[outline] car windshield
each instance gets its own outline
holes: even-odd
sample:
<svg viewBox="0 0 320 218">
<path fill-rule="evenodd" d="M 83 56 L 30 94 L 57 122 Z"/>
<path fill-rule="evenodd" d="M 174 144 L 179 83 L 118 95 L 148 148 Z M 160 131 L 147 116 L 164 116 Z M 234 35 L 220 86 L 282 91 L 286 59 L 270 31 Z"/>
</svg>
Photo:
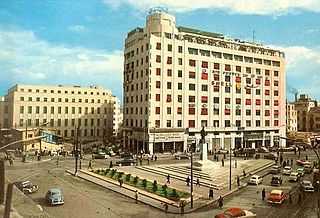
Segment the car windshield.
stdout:
<svg viewBox="0 0 320 218">
<path fill-rule="evenodd" d="M 61 194 L 60 190 L 51 190 L 51 195 L 60 195 Z"/>
<path fill-rule="evenodd" d="M 302 183 L 304 184 L 302 185 L 309 186 L 311 185 L 311 182 L 307 181 L 303 181 Z"/>
</svg>

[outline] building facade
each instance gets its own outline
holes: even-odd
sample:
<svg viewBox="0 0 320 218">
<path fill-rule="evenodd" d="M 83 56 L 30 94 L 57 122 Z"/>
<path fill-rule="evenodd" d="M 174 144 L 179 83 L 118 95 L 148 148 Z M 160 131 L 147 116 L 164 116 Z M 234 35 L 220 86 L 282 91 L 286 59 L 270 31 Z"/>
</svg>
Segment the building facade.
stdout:
<svg viewBox="0 0 320 218">
<path fill-rule="evenodd" d="M 287 102 L 286 105 L 286 131 L 289 132 L 294 131 L 298 131 L 297 128 L 297 110 L 295 108 L 295 104 L 293 103 Z"/>
<path fill-rule="evenodd" d="M 285 60 L 284 53 L 264 47 L 259 44 L 247 42 L 236 39 L 229 39 L 219 34 L 183 27 L 176 26 L 175 17 L 163 11 L 150 11 L 144 28 L 137 28 L 129 32 L 125 40 L 124 61 L 124 116 L 123 120 L 124 126 L 124 146 L 137 151 L 141 149 L 151 153 L 175 150 L 184 152 L 191 143 L 198 143 L 200 138 L 200 130 L 204 127 L 207 133 L 206 138 L 210 150 L 228 149 L 230 148 L 284 145 L 284 141 L 279 137 L 285 135 L 286 126 L 285 99 Z"/>
<path fill-rule="evenodd" d="M 301 132 L 305 132 L 312 131 L 312 129 L 310 129 L 310 125 L 308 117 L 309 111 L 313 108 L 317 106 L 317 102 L 315 100 L 311 100 L 308 96 L 307 94 L 301 94 L 298 100 L 294 102 L 295 108 L 297 112 L 297 130 Z"/>
<path fill-rule="evenodd" d="M 1 122 L 3 128 L 12 128 L 16 129 L 37 127 L 45 125 L 47 129 L 54 131 L 58 135 L 66 139 L 72 140 L 75 136 L 75 128 L 80 125 L 79 132 L 80 141 L 107 140 L 113 137 L 113 132 L 116 132 L 119 125 L 116 118 L 120 112 L 120 99 L 112 95 L 111 91 L 98 86 L 91 86 L 88 88 L 77 86 L 48 86 L 22 85 L 18 84 L 9 89 L 7 94 L 4 97 L 2 118 Z"/>
</svg>

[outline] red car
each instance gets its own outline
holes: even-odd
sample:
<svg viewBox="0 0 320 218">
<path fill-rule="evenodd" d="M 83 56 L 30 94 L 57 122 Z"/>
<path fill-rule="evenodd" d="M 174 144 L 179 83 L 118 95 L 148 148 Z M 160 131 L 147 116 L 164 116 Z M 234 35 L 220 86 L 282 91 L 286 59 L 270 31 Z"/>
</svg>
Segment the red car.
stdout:
<svg viewBox="0 0 320 218">
<path fill-rule="evenodd" d="M 231 218 L 238 217 L 242 218 L 240 217 L 247 218 L 256 217 L 256 214 L 254 214 L 251 212 L 250 211 L 239 208 L 231 208 L 227 210 L 222 214 L 219 214 L 215 215 L 215 218 Z"/>
<path fill-rule="evenodd" d="M 305 159 L 301 159 L 296 161 L 297 165 L 303 165 L 301 166 L 307 165 L 311 165 L 311 161 L 310 163 L 309 161 Z"/>
<path fill-rule="evenodd" d="M 285 199 L 285 193 L 281 190 L 272 190 L 270 194 L 267 197 L 266 201 L 270 203 L 278 204 L 282 204 Z"/>
</svg>

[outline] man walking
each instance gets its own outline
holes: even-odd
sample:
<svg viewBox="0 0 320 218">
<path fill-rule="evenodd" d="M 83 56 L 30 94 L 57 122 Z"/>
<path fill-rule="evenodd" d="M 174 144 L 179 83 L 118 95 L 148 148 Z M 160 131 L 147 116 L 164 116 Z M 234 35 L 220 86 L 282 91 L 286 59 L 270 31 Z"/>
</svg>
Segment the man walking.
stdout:
<svg viewBox="0 0 320 218">
<path fill-rule="evenodd" d="M 196 183 L 196 185 L 200 187 L 200 182 L 199 178 L 197 178 Z"/>
<path fill-rule="evenodd" d="M 218 203 L 221 210 L 223 206 L 223 199 L 221 195 L 218 200 Z"/>
<path fill-rule="evenodd" d="M 138 203 L 138 190 L 136 190 L 135 193 L 135 201 L 137 205 Z"/>
<path fill-rule="evenodd" d="M 170 183 L 170 175 L 168 173 L 167 178 L 167 183 L 171 184 Z"/>
<path fill-rule="evenodd" d="M 211 199 L 212 197 L 212 200 L 214 196 L 213 189 L 210 185 L 209 194 L 209 199 Z"/>
<path fill-rule="evenodd" d="M 262 194 L 262 200 L 264 200 L 266 195 L 265 187 L 264 189 L 263 187 Z"/>
<path fill-rule="evenodd" d="M 240 179 L 238 175 L 237 176 L 237 186 L 240 186 Z"/>
<path fill-rule="evenodd" d="M 222 166 L 223 168 L 224 166 L 224 159 L 221 160 Z"/>
<path fill-rule="evenodd" d="M 189 185 L 190 181 L 190 177 L 188 176 L 186 180 L 187 186 L 191 186 Z"/>
<path fill-rule="evenodd" d="M 88 170 L 91 169 L 92 171 L 92 161 L 90 160 L 89 159 Z"/>
</svg>

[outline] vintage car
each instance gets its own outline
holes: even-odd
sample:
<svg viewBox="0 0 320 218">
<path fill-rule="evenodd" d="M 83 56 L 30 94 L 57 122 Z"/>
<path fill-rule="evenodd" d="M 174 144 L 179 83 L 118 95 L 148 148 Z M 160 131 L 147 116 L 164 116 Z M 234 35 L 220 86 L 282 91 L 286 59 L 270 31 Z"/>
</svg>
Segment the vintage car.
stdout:
<svg viewBox="0 0 320 218">
<path fill-rule="evenodd" d="M 270 168 L 270 173 L 275 174 L 279 173 L 281 170 L 281 166 L 275 165 Z"/>
<path fill-rule="evenodd" d="M 267 196 L 266 201 L 270 203 L 278 204 L 282 204 L 285 199 L 285 195 L 283 191 L 281 190 L 272 190 L 270 194 L 268 195 Z"/>
<path fill-rule="evenodd" d="M 235 218 L 233 217 L 247 218 L 256 217 L 256 214 L 253 213 L 247 210 L 246 210 L 239 208 L 229 208 L 231 209 L 227 209 L 223 214 L 219 214 L 215 215 L 215 218 Z"/>
<path fill-rule="evenodd" d="M 64 204 L 64 198 L 62 194 L 61 195 L 61 190 L 57 188 L 51 188 L 53 189 L 49 189 L 48 192 L 47 192 L 45 197 L 47 201 L 50 205 L 60 205 Z"/>
<path fill-rule="evenodd" d="M 299 176 L 298 172 L 292 172 L 289 177 L 289 181 L 297 182 L 300 176 Z"/>
<path fill-rule="evenodd" d="M 181 154 L 176 154 L 175 157 L 175 159 L 179 159 L 177 160 L 184 159 L 189 159 L 192 157 L 187 153 L 179 153 Z"/>
<path fill-rule="evenodd" d="M 97 154 L 92 154 L 92 159 L 106 159 L 110 158 L 110 156 L 104 152 L 100 152 Z"/>
<path fill-rule="evenodd" d="M 258 185 L 258 184 L 262 183 L 263 179 L 261 176 L 257 175 L 253 175 L 253 177 L 252 175 L 248 182 L 250 184 Z"/>
<path fill-rule="evenodd" d="M 136 160 L 132 158 L 125 158 L 121 160 L 116 162 L 116 165 L 121 166 L 132 166 L 136 164 Z"/>
<path fill-rule="evenodd" d="M 265 154 L 264 157 L 265 159 L 278 160 L 278 155 L 275 153 L 267 153 L 269 154 Z"/>
<path fill-rule="evenodd" d="M 292 171 L 292 167 L 288 166 L 285 166 L 283 170 L 283 175 L 290 175 Z"/>
<path fill-rule="evenodd" d="M 307 165 L 311 165 L 311 162 L 307 161 L 309 160 L 303 159 L 298 159 L 300 160 L 296 160 L 296 164 L 299 165 L 303 165 L 301 166 Z"/>
<path fill-rule="evenodd" d="M 26 194 L 30 194 L 35 192 L 38 191 L 38 186 L 33 184 L 29 181 L 17 181 L 13 183 L 15 184 L 14 185 L 20 190 Z"/>
<path fill-rule="evenodd" d="M 304 180 L 300 182 L 300 186 L 303 191 L 308 192 L 314 192 L 314 188 L 311 182 L 307 180 Z"/>
<path fill-rule="evenodd" d="M 309 165 L 310 164 L 306 164 L 305 166 L 304 164 L 304 168 L 303 166 L 305 173 L 312 173 L 313 168 L 312 168 L 311 164 Z"/>
<path fill-rule="evenodd" d="M 271 180 L 271 185 L 274 186 L 278 186 L 282 185 L 282 177 L 277 175 L 276 175 L 272 177 Z"/>
<path fill-rule="evenodd" d="M 304 168 L 299 168 L 295 171 L 297 171 L 300 177 L 303 177 L 305 173 Z"/>
</svg>

